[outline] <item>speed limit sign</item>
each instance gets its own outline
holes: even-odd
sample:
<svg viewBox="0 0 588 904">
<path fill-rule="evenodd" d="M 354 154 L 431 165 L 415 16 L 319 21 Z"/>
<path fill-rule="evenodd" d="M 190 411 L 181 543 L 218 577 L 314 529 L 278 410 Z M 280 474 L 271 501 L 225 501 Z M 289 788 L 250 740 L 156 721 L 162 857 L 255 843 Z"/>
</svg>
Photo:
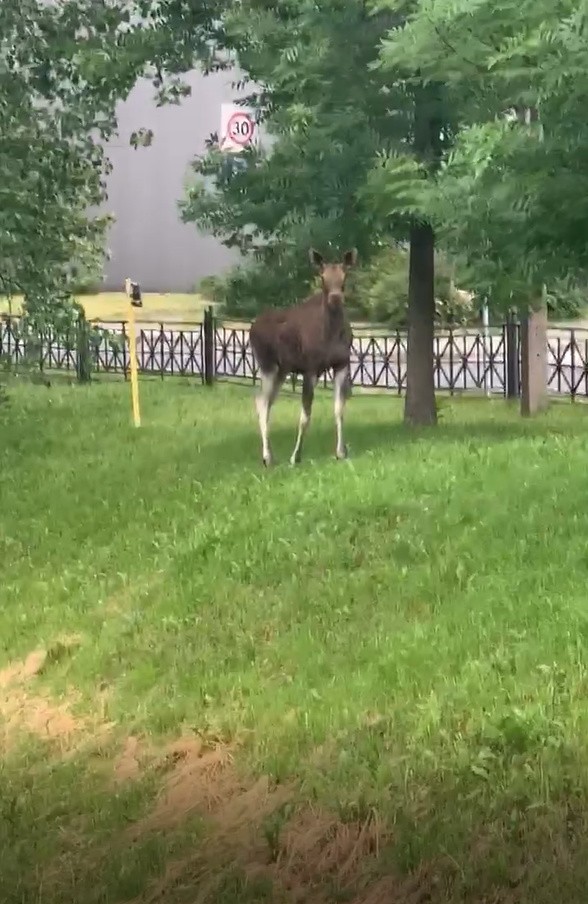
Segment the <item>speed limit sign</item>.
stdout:
<svg viewBox="0 0 588 904">
<path fill-rule="evenodd" d="M 221 110 L 221 150 L 230 151 L 240 151 L 252 144 L 255 136 L 256 124 L 253 112 L 233 104 L 223 104 Z"/>
<path fill-rule="evenodd" d="M 231 140 L 236 143 L 244 146 L 250 142 L 254 131 L 254 123 L 247 113 L 240 112 L 232 115 L 228 125 L 228 134 Z"/>
</svg>

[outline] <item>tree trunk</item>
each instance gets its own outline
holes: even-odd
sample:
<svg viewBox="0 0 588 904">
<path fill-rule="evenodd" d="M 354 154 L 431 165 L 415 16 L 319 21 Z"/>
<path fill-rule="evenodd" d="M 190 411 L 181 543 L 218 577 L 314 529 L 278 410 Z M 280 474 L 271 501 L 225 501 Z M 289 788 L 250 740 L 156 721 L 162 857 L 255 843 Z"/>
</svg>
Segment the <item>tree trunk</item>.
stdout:
<svg viewBox="0 0 588 904">
<path fill-rule="evenodd" d="M 431 225 L 424 223 L 416 223 L 412 226 L 410 239 L 409 275 L 408 332 L 407 365 L 407 389 L 405 401 L 404 418 L 405 424 L 416 426 L 437 424 L 437 415 L 434 382 L 434 313 L 435 309 L 434 288 L 434 235 Z"/>
</svg>

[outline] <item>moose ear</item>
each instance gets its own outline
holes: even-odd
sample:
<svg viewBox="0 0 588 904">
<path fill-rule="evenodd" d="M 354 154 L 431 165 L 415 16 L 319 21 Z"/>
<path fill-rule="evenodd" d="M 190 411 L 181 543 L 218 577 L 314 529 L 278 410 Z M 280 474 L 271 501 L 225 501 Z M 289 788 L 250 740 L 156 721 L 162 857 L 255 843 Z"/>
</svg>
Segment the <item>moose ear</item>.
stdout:
<svg viewBox="0 0 588 904">
<path fill-rule="evenodd" d="M 314 249 L 312 247 L 309 251 L 309 257 L 311 265 L 319 269 L 323 267 L 324 263 L 324 259 L 322 255 Z"/>
<path fill-rule="evenodd" d="M 344 266 L 347 268 L 351 268 L 356 266 L 357 260 L 357 250 L 354 248 L 345 253 L 343 260 Z"/>
</svg>

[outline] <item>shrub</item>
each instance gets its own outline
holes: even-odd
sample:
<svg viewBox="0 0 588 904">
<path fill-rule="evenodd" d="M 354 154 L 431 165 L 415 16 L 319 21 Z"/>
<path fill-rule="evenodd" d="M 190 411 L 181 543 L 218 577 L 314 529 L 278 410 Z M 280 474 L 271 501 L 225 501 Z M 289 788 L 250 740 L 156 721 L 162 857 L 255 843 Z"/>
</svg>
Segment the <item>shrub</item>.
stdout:
<svg viewBox="0 0 588 904">
<path fill-rule="evenodd" d="M 293 262 L 287 259 L 272 267 L 255 260 L 235 267 L 224 276 L 208 276 L 202 279 L 196 288 L 197 292 L 216 305 L 225 316 L 251 319 L 259 312 L 260 308 L 270 304 L 291 304 L 298 300 L 298 291 L 301 281 L 301 267 L 308 267 L 305 260 Z M 347 292 L 347 302 L 350 313 L 356 318 L 400 328 L 406 327 L 408 302 L 408 252 L 405 248 L 385 246 L 369 262 L 350 274 Z M 442 252 L 437 252 L 435 261 L 436 303 L 436 320 L 444 324 L 466 324 L 478 318 L 475 295 L 452 287 L 452 266 Z M 318 288 L 318 278 L 308 289 Z"/>
<path fill-rule="evenodd" d="M 567 283 L 560 281 L 553 286 L 547 293 L 547 303 L 549 318 L 556 320 L 572 320 L 576 319 L 582 315 L 586 308 L 586 287 Z"/>
<path fill-rule="evenodd" d="M 365 267 L 360 267 L 353 281 L 353 286 L 349 294 L 349 305 L 356 315 L 371 321 L 405 328 L 407 321 L 408 299 L 408 274 L 409 258 L 407 249 L 398 247 L 384 247 Z M 435 262 L 436 318 L 443 323 L 467 323 L 477 316 L 474 296 L 452 287 L 452 266 L 441 252 L 437 252 Z"/>
<path fill-rule="evenodd" d="M 97 232 L 93 235 L 80 239 L 76 243 L 76 254 L 67 269 L 67 288 L 74 296 L 94 294 L 100 291 L 105 278 L 105 264 L 110 254 L 105 247 L 107 229 L 114 219 L 113 215 L 107 215 L 93 221 Z"/>
</svg>

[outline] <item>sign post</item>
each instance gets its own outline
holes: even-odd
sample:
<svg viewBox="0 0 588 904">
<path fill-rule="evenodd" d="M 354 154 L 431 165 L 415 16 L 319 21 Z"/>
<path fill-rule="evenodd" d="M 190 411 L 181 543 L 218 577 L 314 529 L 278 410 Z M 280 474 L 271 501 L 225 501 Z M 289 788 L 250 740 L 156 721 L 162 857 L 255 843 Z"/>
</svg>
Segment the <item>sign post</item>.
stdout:
<svg viewBox="0 0 588 904">
<path fill-rule="evenodd" d="M 125 285 L 125 290 L 130 299 L 128 320 L 129 328 L 130 381 L 131 385 L 132 407 L 134 424 L 137 428 L 141 426 L 137 363 L 136 352 L 136 334 L 135 305 L 137 301 L 141 301 L 139 285 L 127 279 Z M 131 287 L 134 288 L 131 295 Z"/>
</svg>

